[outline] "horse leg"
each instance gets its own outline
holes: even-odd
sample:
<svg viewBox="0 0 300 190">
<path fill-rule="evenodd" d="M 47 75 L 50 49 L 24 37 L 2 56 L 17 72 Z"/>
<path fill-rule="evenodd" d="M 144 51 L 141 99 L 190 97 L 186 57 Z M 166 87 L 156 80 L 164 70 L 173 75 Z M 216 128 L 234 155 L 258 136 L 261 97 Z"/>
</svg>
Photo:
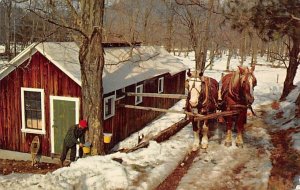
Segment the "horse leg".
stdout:
<svg viewBox="0 0 300 190">
<path fill-rule="evenodd" d="M 226 120 L 226 133 L 225 142 L 225 146 L 228 146 L 226 147 L 232 146 L 232 122 L 233 124 L 232 119 L 231 117 L 227 117 Z"/>
<path fill-rule="evenodd" d="M 243 149 L 243 143 L 244 145 L 243 138 L 244 124 L 246 123 L 247 115 L 247 110 L 242 110 L 238 118 L 236 123 L 237 129 L 236 146 L 238 147 L 242 147 Z"/>
<path fill-rule="evenodd" d="M 208 145 L 208 129 L 209 131 L 208 124 L 208 120 L 205 120 L 202 127 L 202 136 L 203 134 L 201 141 L 201 148 L 203 149 L 207 149 Z"/>
<path fill-rule="evenodd" d="M 196 122 L 192 122 L 193 127 L 194 139 L 192 151 L 194 151 L 198 150 L 200 141 L 199 135 L 200 129 L 199 124 L 200 126 L 200 121 Z"/>
</svg>

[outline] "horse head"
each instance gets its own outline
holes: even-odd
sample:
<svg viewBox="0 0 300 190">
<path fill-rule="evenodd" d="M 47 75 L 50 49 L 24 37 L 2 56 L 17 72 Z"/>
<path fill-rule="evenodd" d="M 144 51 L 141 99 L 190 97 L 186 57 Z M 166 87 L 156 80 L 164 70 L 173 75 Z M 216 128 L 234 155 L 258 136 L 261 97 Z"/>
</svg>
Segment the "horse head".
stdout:
<svg viewBox="0 0 300 190">
<path fill-rule="evenodd" d="M 191 73 L 189 70 L 187 74 L 190 78 L 187 80 L 187 84 L 186 86 L 188 90 L 188 101 L 189 105 L 191 108 L 195 108 L 198 107 L 199 103 L 200 95 L 201 97 L 202 87 L 202 83 L 201 76 L 202 78 L 202 73 L 199 73 L 197 77 L 197 70 L 195 73 Z"/>
<path fill-rule="evenodd" d="M 248 67 L 244 68 L 242 67 L 238 67 L 239 76 L 239 80 L 241 89 L 241 92 L 246 101 L 247 105 L 251 105 L 254 101 L 254 88 L 257 84 L 257 81 L 255 76 L 254 75 L 255 66 L 253 66 L 249 69 Z"/>
</svg>

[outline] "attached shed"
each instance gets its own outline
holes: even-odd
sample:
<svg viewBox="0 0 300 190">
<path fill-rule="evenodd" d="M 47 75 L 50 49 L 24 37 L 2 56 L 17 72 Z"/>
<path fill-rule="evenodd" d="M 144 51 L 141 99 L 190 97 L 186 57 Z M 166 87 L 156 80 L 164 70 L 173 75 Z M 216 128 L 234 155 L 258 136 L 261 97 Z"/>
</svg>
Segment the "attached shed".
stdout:
<svg viewBox="0 0 300 190">
<path fill-rule="evenodd" d="M 24 152 L 29 152 L 32 139 L 38 134 L 42 149 L 42 155 L 48 156 L 60 153 L 64 136 L 69 126 L 77 123 L 82 118 L 81 105 L 81 80 L 80 67 L 78 59 L 78 46 L 72 42 L 47 42 L 31 45 L 13 59 L 5 69 L 0 70 L 0 148 L 3 149 Z M 187 67 L 182 64 L 179 59 L 172 56 L 161 47 L 147 46 L 138 46 L 132 47 L 109 44 L 105 49 L 105 64 L 103 78 L 104 95 L 103 99 L 104 103 L 104 132 L 113 133 L 111 143 L 106 145 L 106 149 L 110 149 L 117 143 L 142 128 L 160 114 L 156 112 L 128 109 L 117 106 L 121 103 L 126 104 L 148 106 L 162 108 L 169 108 L 177 101 L 172 99 L 132 97 L 125 96 L 125 92 L 138 92 L 184 94 L 185 71 Z"/>
</svg>

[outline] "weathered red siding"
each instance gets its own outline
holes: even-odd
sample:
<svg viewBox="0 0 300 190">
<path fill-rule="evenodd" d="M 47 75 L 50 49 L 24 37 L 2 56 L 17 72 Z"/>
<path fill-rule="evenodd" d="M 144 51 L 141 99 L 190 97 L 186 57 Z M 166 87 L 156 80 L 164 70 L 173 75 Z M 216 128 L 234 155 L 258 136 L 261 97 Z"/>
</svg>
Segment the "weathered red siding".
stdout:
<svg viewBox="0 0 300 190">
<path fill-rule="evenodd" d="M 47 60 L 44 56 L 37 52 L 31 59 L 29 64 L 28 60 L 3 79 L 0 82 L 0 115 L 1 113 L 0 122 L 0 148 L 2 149 L 13 150 L 23 152 L 29 152 L 30 144 L 33 138 L 37 134 L 23 133 L 21 131 L 22 126 L 21 111 L 21 87 L 36 88 L 40 88 L 44 89 L 45 93 L 44 101 L 45 109 L 46 135 L 37 135 L 40 137 L 43 155 L 50 155 L 50 144 L 51 140 L 50 133 L 50 95 L 74 97 L 80 97 L 80 86 L 78 85 L 70 78 L 54 65 Z"/>
<path fill-rule="evenodd" d="M 115 116 L 104 121 L 104 132 L 108 132 L 113 133 L 112 139 L 111 143 L 106 145 L 106 149 L 108 150 L 114 146 L 115 144 L 129 136 L 131 134 L 141 129 L 148 123 L 161 114 L 160 112 L 149 111 L 141 110 L 137 110 L 118 107 L 119 104 L 127 104 L 134 105 L 134 97 L 126 97 L 116 102 L 116 109 Z M 184 90 L 185 72 L 181 72 L 173 76 L 168 75 L 164 75 L 164 93 L 171 94 L 184 94 Z M 143 102 L 138 106 L 144 106 L 162 108 L 169 108 L 173 106 L 178 100 L 174 99 L 161 98 L 157 98 L 143 97 Z M 157 93 L 158 87 L 158 78 L 163 77 L 159 76 L 137 84 L 144 84 L 144 92 L 153 93 Z M 126 92 L 135 92 L 135 85 L 132 85 L 126 88 Z"/>
</svg>

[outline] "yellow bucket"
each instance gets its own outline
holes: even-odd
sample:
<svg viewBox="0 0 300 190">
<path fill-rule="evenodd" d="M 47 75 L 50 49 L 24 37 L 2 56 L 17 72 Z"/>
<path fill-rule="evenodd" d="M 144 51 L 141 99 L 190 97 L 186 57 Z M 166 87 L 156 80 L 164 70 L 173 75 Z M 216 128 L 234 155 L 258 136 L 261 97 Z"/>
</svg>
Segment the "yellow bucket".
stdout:
<svg viewBox="0 0 300 190">
<path fill-rule="evenodd" d="M 112 133 L 103 133 L 104 135 L 104 143 L 110 143 L 111 141 Z"/>
<path fill-rule="evenodd" d="M 89 154 L 90 152 L 90 147 L 85 147 L 85 146 L 81 149 L 83 149 L 83 153 L 85 154 Z"/>
</svg>

